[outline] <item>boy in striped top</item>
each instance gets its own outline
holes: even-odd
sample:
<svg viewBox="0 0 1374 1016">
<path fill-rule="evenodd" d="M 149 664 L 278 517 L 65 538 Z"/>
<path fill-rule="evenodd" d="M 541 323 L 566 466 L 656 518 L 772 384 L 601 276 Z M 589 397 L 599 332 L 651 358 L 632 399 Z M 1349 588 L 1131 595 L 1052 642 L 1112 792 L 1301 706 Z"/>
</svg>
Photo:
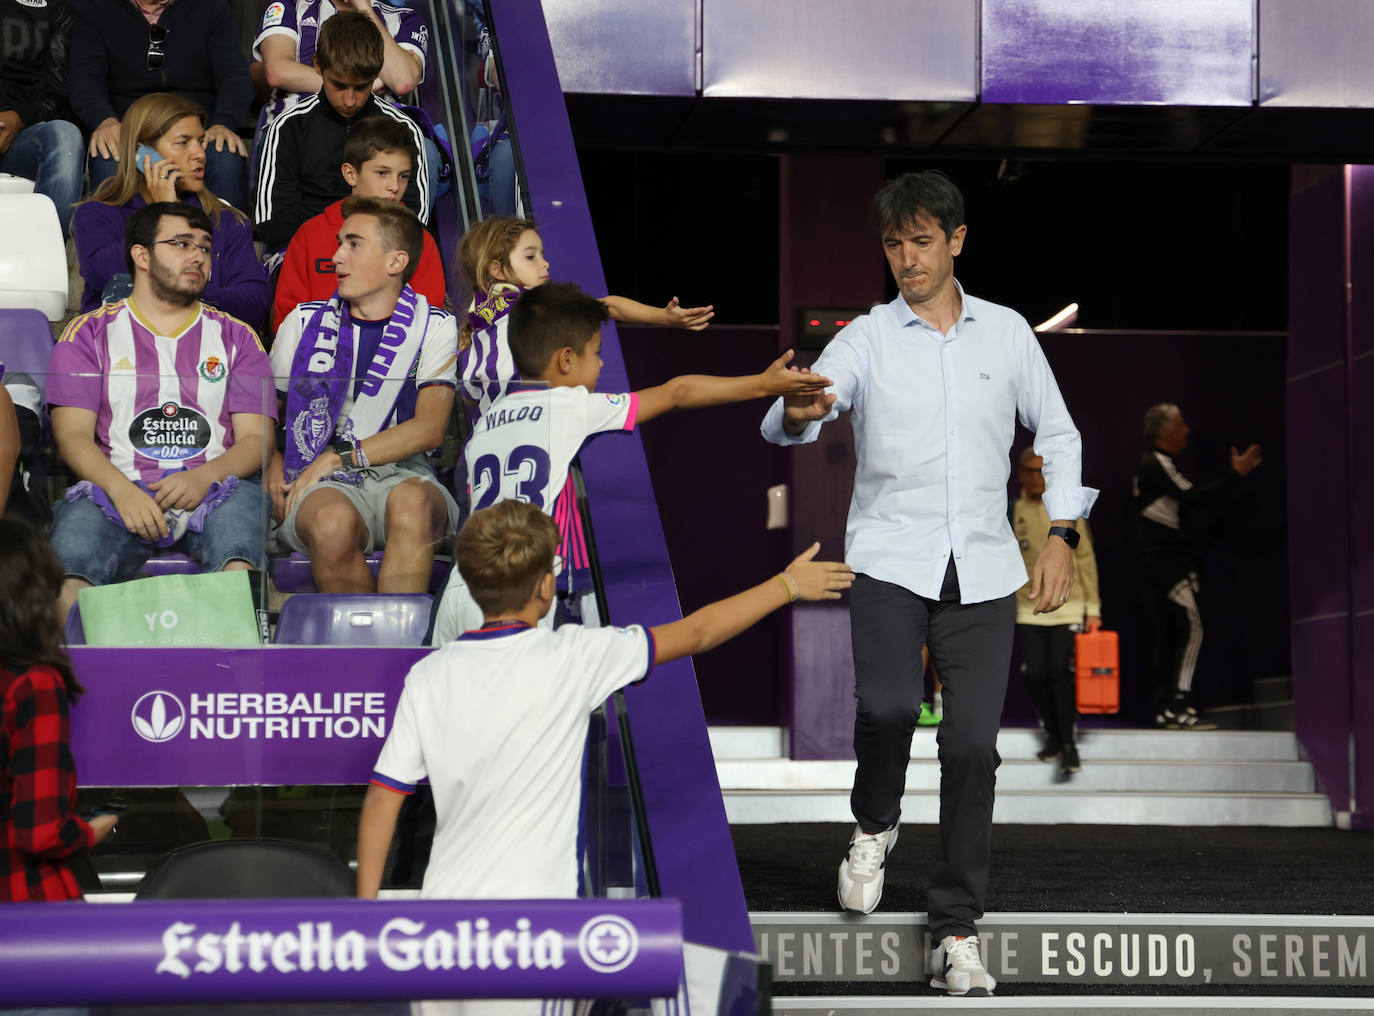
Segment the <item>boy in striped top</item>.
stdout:
<svg viewBox="0 0 1374 1016">
<path fill-rule="evenodd" d="M 784 393 L 818 392 L 831 382 L 823 376 L 788 369 L 790 350 L 759 374 L 741 377 L 680 376 L 658 386 L 631 393 L 600 394 L 595 391 L 603 363 L 601 327 L 610 317 L 606 306 L 570 283 L 549 283 L 526 290 L 510 313 L 509 341 L 514 363 L 525 383 L 515 383 L 480 416 L 465 451 L 470 499 L 475 512 L 510 498 L 534 504 L 553 517 L 562 534 L 560 553 L 566 571 L 559 576 L 559 591 L 576 598 L 590 591 L 589 562 L 570 474 L 571 463 L 586 440 L 600 433 L 631 432 L 637 424 L 674 410 L 707 407 Z M 437 611 L 433 644 L 440 646 L 482 623 L 482 616 L 455 567 Z M 590 602 L 578 604 L 583 621 L 589 621 Z"/>
<path fill-rule="evenodd" d="M 53 350 L 47 392 L 55 441 L 65 462 L 79 481 L 56 507 L 51 537 L 66 572 L 60 603 L 68 610 L 81 588 L 130 579 L 158 548 L 173 547 L 199 559 L 205 571 L 264 567 L 263 491 L 256 477 L 267 457 L 276 410 L 268 358 L 251 327 L 199 301 L 211 271 L 211 222 L 202 210 L 173 202 L 157 202 L 136 211 L 125 228 L 126 261 L 135 281 L 132 296 L 73 319 Z"/>
</svg>

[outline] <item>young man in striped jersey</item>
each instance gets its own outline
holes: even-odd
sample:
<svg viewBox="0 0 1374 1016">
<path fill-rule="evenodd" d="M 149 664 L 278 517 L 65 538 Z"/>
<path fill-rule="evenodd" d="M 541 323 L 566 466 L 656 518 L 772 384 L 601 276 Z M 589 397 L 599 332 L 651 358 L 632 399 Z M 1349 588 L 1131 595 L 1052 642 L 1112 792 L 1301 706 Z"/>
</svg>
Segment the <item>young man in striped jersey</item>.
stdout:
<svg viewBox="0 0 1374 1016">
<path fill-rule="evenodd" d="M 125 228 L 126 261 L 135 283 L 131 297 L 74 318 L 53 350 L 47 394 L 58 452 L 79 481 L 56 506 L 51 538 L 67 573 L 59 603 L 68 611 L 81 588 L 130 579 L 157 549 L 172 547 L 199 559 L 205 571 L 264 567 L 263 491 L 257 477 L 269 451 L 275 408 L 268 358 L 251 327 L 199 301 L 211 272 L 211 223 L 202 210 L 178 203 L 157 202 L 136 211 Z"/>
</svg>

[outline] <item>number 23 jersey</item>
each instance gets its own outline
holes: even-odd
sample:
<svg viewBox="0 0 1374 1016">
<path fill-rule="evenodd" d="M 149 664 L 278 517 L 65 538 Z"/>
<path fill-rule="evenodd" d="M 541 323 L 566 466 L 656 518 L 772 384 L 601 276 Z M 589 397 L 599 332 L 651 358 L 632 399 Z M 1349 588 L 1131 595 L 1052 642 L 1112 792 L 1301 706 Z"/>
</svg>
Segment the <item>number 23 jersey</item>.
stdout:
<svg viewBox="0 0 1374 1016">
<path fill-rule="evenodd" d="M 599 433 L 633 431 L 637 413 L 636 394 L 598 394 L 581 387 L 537 388 L 516 384 L 510 392 L 492 404 L 478 420 L 465 451 L 471 502 L 474 512 L 509 498 L 534 504 L 556 519 L 565 538 L 563 557 L 577 568 L 580 530 L 576 520 L 576 501 L 569 473 L 571 463 L 586 440 Z"/>
</svg>

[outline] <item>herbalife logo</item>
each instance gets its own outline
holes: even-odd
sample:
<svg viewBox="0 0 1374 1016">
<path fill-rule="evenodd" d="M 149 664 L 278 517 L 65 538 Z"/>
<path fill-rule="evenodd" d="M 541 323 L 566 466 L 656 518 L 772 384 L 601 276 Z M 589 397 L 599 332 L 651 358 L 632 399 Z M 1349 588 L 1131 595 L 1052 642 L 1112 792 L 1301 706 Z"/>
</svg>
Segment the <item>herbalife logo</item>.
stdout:
<svg viewBox="0 0 1374 1016">
<path fill-rule="evenodd" d="M 636 957 L 638 950 L 638 939 L 636 930 L 630 922 L 616 915 L 602 915 L 591 919 L 584 925 L 579 936 L 578 945 L 579 954 L 588 967 L 600 973 L 615 973 L 628 967 Z"/>
<path fill-rule="evenodd" d="M 159 690 L 146 693 L 135 702 L 131 715 L 132 724 L 137 734 L 145 740 L 154 743 L 162 743 L 175 737 L 185 725 L 186 711 L 181 701 L 169 692 Z"/>
</svg>

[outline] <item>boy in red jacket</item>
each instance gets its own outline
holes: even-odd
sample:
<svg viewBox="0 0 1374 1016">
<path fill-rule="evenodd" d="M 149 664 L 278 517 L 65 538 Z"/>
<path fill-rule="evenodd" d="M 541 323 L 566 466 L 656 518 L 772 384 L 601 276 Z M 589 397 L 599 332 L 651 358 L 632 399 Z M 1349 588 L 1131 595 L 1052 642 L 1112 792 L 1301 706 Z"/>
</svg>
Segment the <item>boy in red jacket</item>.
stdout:
<svg viewBox="0 0 1374 1016">
<path fill-rule="evenodd" d="M 401 201 L 418 155 L 409 129 L 396 121 L 373 117 L 354 126 L 345 147 L 341 173 L 355 195 Z M 337 233 L 343 221 L 341 199 L 301 225 L 288 246 L 281 266 L 273 308 L 273 330 L 278 329 L 286 316 L 300 303 L 331 298 L 337 288 L 332 257 L 339 245 Z M 437 246 L 427 230 L 423 235 L 423 250 L 410 286 L 436 308 L 445 306 L 446 284 Z"/>
</svg>

